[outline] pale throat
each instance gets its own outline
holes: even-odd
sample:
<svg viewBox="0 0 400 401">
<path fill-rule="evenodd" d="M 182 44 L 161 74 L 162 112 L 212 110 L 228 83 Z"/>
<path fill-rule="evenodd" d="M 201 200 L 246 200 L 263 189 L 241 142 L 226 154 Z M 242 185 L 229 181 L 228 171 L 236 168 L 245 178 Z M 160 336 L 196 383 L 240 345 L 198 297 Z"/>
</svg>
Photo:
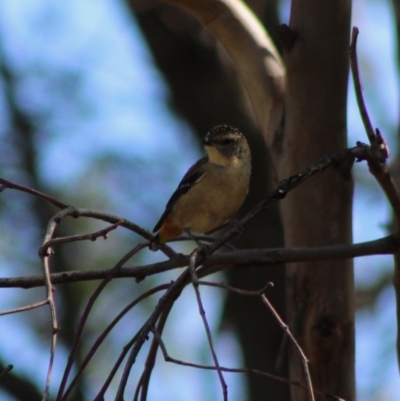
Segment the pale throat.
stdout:
<svg viewBox="0 0 400 401">
<path fill-rule="evenodd" d="M 208 158 L 211 163 L 222 166 L 235 166 L 239 164 L 240 162 L 239 158 L 235 156 L 230 158 L 224 155 L 215 148 L 215 147 L 206 145 L 205 148 L 208 155 Z"/>
</svg>

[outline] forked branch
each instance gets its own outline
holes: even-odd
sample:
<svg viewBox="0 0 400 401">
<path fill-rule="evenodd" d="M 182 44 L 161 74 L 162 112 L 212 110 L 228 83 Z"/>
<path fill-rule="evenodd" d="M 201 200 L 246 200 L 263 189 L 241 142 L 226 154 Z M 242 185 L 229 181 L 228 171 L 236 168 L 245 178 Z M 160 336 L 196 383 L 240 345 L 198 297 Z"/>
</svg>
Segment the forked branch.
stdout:
<svg viewBox="0 0 400 401">
<path fill-rule="evenodd" d="M 398 190 L 390 173 L 386 162 L 389 156 L 389 151 L 388 146 L 379 129 L 374 129 L 363 97 L 361 81 L 358 66 L 356 47 L 358 35 L 359 31 L 357 27 L 353 27 L 351 45 L 349 51 L 351 63 L 351 68 L 358 105 L 363 123 L 369 140 L 371 145 L 369 152 L 368 163 L 370 171 L 382 189 L 392 208 L 397 227 L 393 236 L 397 241 L 399 237 L 400 217 L 400 195 Z M 400 253 L 398 249 L 394 254 L 395 268 L 394 277 L 393 281 L 396 295 L 397 324 L 397 360 L 400 367 Z"/>
</svg>

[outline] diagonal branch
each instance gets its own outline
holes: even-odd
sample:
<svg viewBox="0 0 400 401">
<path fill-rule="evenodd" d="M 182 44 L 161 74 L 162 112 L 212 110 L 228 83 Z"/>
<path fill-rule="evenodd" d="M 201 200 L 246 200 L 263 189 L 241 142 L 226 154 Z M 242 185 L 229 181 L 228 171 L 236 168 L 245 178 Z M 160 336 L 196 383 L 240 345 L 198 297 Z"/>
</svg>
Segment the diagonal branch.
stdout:
<svg viewBox="0 0 400 401">
<path fill-rule="evenodd" d="M 120 321 L 124 315 L 139 303 L 143 300 L 157 292 L 169 288 L 170 284 L 163 284 L 155 287 L 146 292 L 127 305 L 112 321 L 94 343 L 90 349 L 87 355 L 84 359 L 80 365 L 78 370 L 74 378 L 71 382 L 69 386 L 66 390 L 62 398 L 62 401 L 66 401 L 77 383 L 79 378 L 97 350 L 103 342 L 106 337 L 116 325 Z"/>
<path fill-rule="evenodd" d="M 291 176 L 289 178 L 281 180 L 275 190 L 265 198 L 239 222 L 243 226 L 254 220 L 257 215 L 263 210 L 269 208 L 285 197 L 289 191 L 291 191 L 308 179 L 330 167 L 335 167 L 344 162 L 351 163 L 356 159 L 358 161 L 365 160 L 369 155 L 368 151 L 369 147 L 366 145 L 359 142 L 356 147 L 351 148 L 336 152 L 323 157 L 302 172 Z M 210 253 L 212 253 L 219 248 L 237 233 L 237 228 L 232 228 L 226 232 L 224 236 L 217 242 L 210 246 Z"/>
<path fill-rule="evenodd" d="M 33 304 L 28 305 L 21 307 L 16 308 L 0 312 L 0 316 L 2 316 L 10 314 L 22 312 L 34 309 L 45 305 L 48 304 L 48 300 L 46 299 Z"/>
<path fill-rule="evenodd" d="M 196 270 L 196 260 L 198 253 L 197 249 L 190 255 L 189 265 L 190 273 L 193 287 L 195 291 L 199 312 L 203 322 L 206 332 L 208 342 L 214 364 L 221 384 L 223 395 L 224 401 L 228 401 L 228 388 L 222 373 L 216 352 L 214 346 L 211 331 L 207 320 L 206 315 L 201 298 Z"/>
<path fill-rule="evenodd" d="M 261 295 L 261 298 L 264 303 L 272 313 L 275 318 L 290 340 L 294 345 L 302 361 L 305 375 L 307 384 L 307 388 L 309 397 L 309 401 L 315 401 L 314 390 L 312 384 L 311 377 L 309 369 L 309 361 L 299 344 L 291 332 L 289 328 L 276 311 L 266 296 L 264 290 Z"/>
<path fill-rule="evenodd" d="M 119 383 L 118 389 L 115 397 L 115 401 L 123 401 L 125 389 L 130 373 L 130 371 L 148 335 L 160 317 L 163 312 L 170 303 L 179 296 L 183 288 L 188 284 L 190 276 L 189 269 L 186 269 L 171 285 L 159 300 L 151 315 L 150 316 L 135 336 L 134 340 L 132 340 L 132 347 Z M 100 400 L 99 395 L 96 400 Z"/>
<path fill-rule="evenodd" d="M 251 368 L 232 368 L 220 366 L 221 371 L 229 373 L 246 373 L 258 375 L 280 382 L 301 388 L 308 391 L 308 386 L 296 380 L 292 380 L 271 374 L 270 373 Z M 190 367 L 207 370 L 217 370 L 216 366 L 203 365 L 201 364 L 184 361 L 174 358 L 169 355 L 165 344 L 158 332 L 153 329 L 152 331 L 159 344 L 165 361 L 173 363 L 181 366 Z M 345 401 L 345 400 L 337 396 L 316 390 L 314 390 L 314 393 L 333 401 Z M 248 293 L 243 295 L 255 296 L 259 297 L 260 291 L 254 291 L 252 295 Z M 230 290 L 236 291 L 237 289 L 230 288 Z M 243 292 L 240 289 L 239 292 Z"/>
<path fill-rule="evenodd" d="M 115 273 L 122 267 L 125 262 L 131 258 L 143 248 L 146 244 L 141 243 L 128 252 L 111 270 L 108 275 L 103 280 L 96 289 L 91 296 L 84 310 L 78 325 L 75 338 L 68 357 L 68 361 L 64 373 L 57 397 L 57 401 L 61 401 L 63 397 L 64 390 L 66 386 L 71 369 L 74 362 L 78 347 L 79 342 L 85 325 L 91 310 L 96 300 L 102 291 L 108 283 L 112 280 Z"/>
<path fill-rule="evenodd" d="M 2 192 L 6 189 L 15 189 L 19 191 L 27 193 L 38 197 L 47 201 L 55 206 L 60 209 L 65 209 L 69 206 L 41 192 L 34 189 L 30 188 L 10 182 L 10 181 L 0 178 L 0 192 Z"/>
</svg>

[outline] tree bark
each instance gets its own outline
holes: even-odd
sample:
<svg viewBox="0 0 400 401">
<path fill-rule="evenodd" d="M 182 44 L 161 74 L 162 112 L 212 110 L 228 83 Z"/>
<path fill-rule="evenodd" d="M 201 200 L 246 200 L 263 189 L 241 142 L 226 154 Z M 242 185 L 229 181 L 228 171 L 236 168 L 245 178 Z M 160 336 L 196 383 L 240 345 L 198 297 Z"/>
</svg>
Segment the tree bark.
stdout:
<svg viewBox="0 0 400 401">
<path fill-rule="evenodd" d="M 351 1 L 322 2 L 315 0 L 292 0 L 290 28 L 296 36 L 295 44 L 285 55 L 287 74 L 287 84 L 285 96 L 285 123 L 278 163 L 280 177 L 286 177 L 301 170 L 308 164 L 322 155 L 346 147 L 346 109 Z M 288 324 L 309 360 L 314 388 L 343 397 L 347 400 L 355 400 L 354 377 L 354 290 L 352 260 L 291 264 L 287 269 L 287 314 Z M 286 246 L 316 246 L 351 243 L 352 180 L 350 172 L 336 169 L 314 178 L 291 193 L 281 204 Z M 302 363 L 294 348 L 290 347 L 290 375 L 292 379 L 304 380 Z M 307 400 L 307 394 L 292 387 L 292 400 Z"/>
</svg>

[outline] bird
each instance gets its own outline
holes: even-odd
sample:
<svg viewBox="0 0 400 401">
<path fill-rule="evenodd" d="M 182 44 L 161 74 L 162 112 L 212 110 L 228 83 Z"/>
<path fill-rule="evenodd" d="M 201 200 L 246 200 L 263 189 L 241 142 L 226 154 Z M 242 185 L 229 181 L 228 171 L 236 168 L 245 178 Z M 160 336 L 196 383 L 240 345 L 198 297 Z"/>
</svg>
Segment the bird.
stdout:
<svg viewBox="0 0 400 401">
<path fill-rule="evenodd" d="M 231 219 L 242 205 L 248 192 L 251 170 L 251 153 L 246 138 L 238 129 L 228 125 L 217 125 L 210 130 L 203 139 L 206 155 L 190 167 L 167 203 L 164 211 L 153 230 L 156 234 L 149 245 L 150 250 L 157 251 L 161 245 L 179 236 L 184 232 L 193 238 L 192 233 L 202 234 L 211 232 Z"/>
</svg>

